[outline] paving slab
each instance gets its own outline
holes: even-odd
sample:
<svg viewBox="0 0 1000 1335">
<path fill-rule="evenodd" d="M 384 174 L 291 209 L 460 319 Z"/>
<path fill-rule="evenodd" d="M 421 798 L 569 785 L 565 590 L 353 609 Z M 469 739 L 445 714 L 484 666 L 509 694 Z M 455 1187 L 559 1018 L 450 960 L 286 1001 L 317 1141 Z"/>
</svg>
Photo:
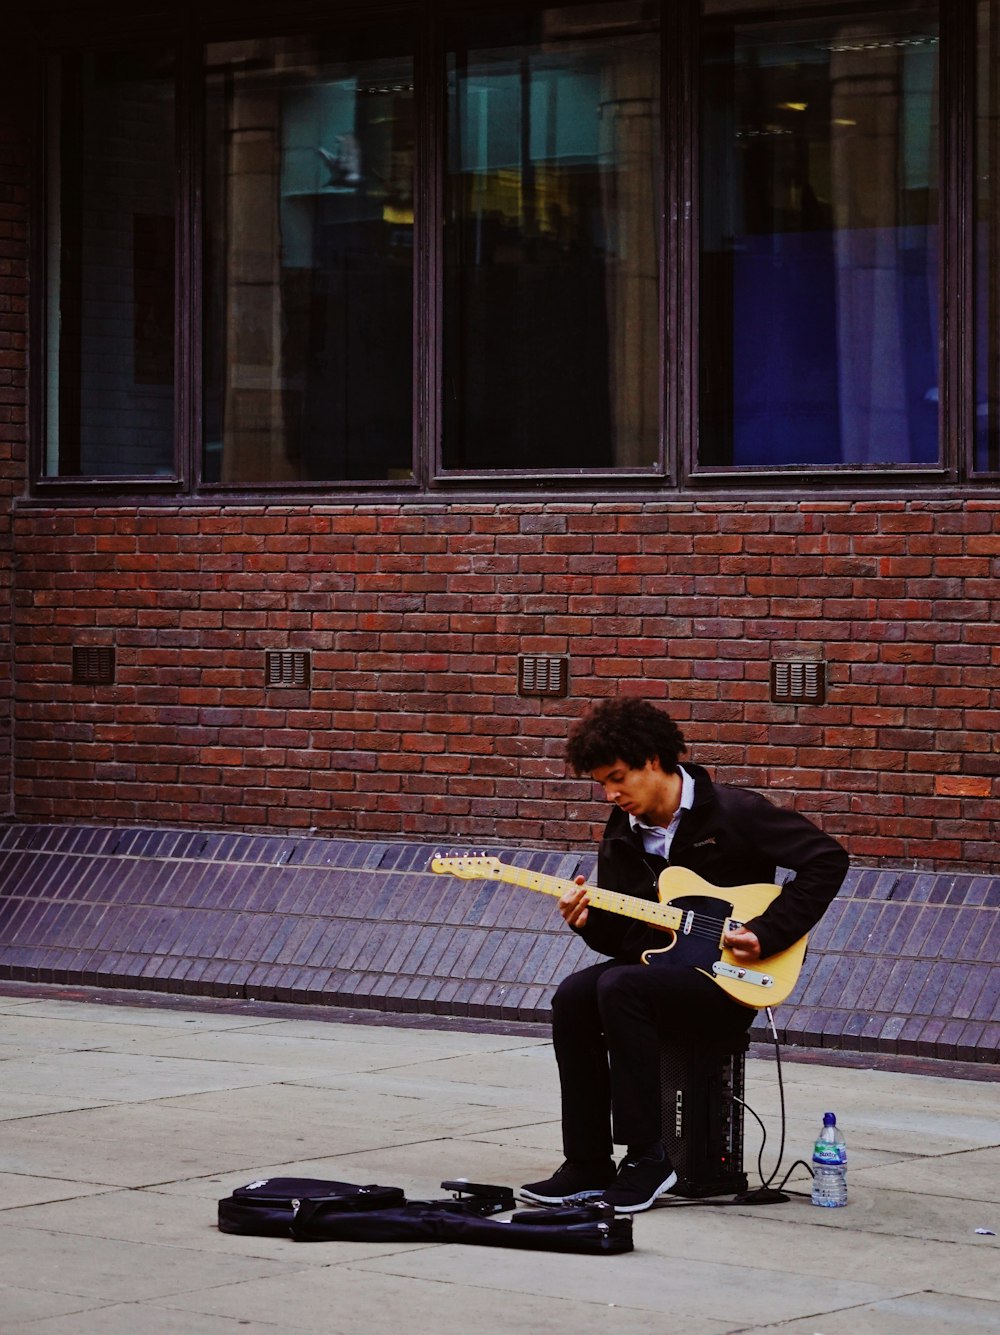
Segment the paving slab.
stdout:
<svg viewBox="0 0 1000 1335">
<path fill-rule="evenodd" d="M 451 1051 L 432 1041 L 423 1042 L 423 1035 L 414 1033 L 406 1050 L 402 1052 L 381 1042 L 330 1040 L 327 1035 L 304 1035 L 293 1026 L 278 1026 L 258 1031 L 245 1029 L 167 1037 L 144 1044 L 144 1051 L 152 1055 L 175 1059 L 226 1061 L 238 1064 L 261 1065 L 284 1071 L 290 1079 L 304 1078 L 315 1084 L 317 1078 L 334 1078 L 343 1072 L 385 1070 L 398 1066 L 408 1069 L 418 1062 L 441 1064 L 443 1079 L 452 1071 L 459 1080 L 463 1075 L 456 1069 L 464 1064 Z M 525 1044 L 528 1040 L 512 1039 L 494 1041 L 502 1054 Z M 505 1056 L 498 1066 L 501 1070 L 507 1061 Z M 478 1059 L 481 1064 L 486 1058 L 480 1054 Z"/>
<path fill-rule="evenodd" d="M 330 1265 L 330 1255 L 324 1247 L 299 1246 L 292 1249 L 286 1239 L 263 1237 L 248 1238 L 221 1232 L 215 1225 L 215 1205 L 221 1193 L 217 1185 L 206 1190 L 200 1199 L 173 1195 L 153 1189 L 133 1190 L 107 1190 L 103 1194 L 26 1209 L 11 1209 L 3 1211 L 2 1222 L 26 1230 L 39 1229 L 81 1237 L 133 1243 L 139 1238 L 153 1246 L 187 1250 L 195 1246 L 203 1255 L 223 1254 L 268 1259 L 284 1268 L 291 1264 L 298 1270 Z M 211 1208 L 205 1208 L 205 1200 L 211 1200 Z"/>
<path fill-rule="evenodd" d="M 82 1042 L 84 1033 L 99 1031 L 105 1026 L 120 1028 L 134 1027 L 183 1032 L 194 1030 L 263 1029 L 273 1026 L 294 1025 L 296 1021 L 278 1017 L 267 1017 L 245 1011 L 230 1012 L 223 1008 L 198 1011 L 186 1007 L 138 1004 L 138 994 L 108 993 L 96 1011 L 89 1006 L 77 1006 L 79 1014 L 72 1021 L 66 1017 L 66 1001 L 50 995 L 15 997 L 5 991 L 0 1001 L 3 1015 L 29 1016 L 33 1019 L 55 1019 L 71 1044 Z M 49 988 L 47 993 L 61 992 L 80 1000 L 73 989 Z"/>
<path fill-rule="evenodd" d="M 124 1016 L 116 1016 L 113 1020 L 69 1025 L 60 1016 L 47 1016 L 27 1007 L 6 1016 L 0 1038 L 0 1060 L 22 1055 L 33 1055 L 40 1051 L 72 1051 L 102 1049 L 126 1051 L 140 1043 L 147 1053 L 156 1055 L 150 1037 L 153 1028 L 164 1046 L 172 1038 L 179 1043 L 201 1030 L 214 1033 L 247 1026 L 222 1025 L 200 1026 L 192 1019 L 175 1016 L 173 1024 L 152 1026 L 142 1023 L 128 1022 Z M 253 1032 L 262 1032 L 265 1026 L 257 1026 Z"/>
<path fill-rule="evenodd" d="M 977 1236 L 970 1222 L 976 1215 L 956 1201 L 952 1210 L 937 1211 L 931 1197 L 924 1201 L 928 1218 L 917 1223 L 904 1217 L 913 1202 L 901 1193 L 894 1201 L 889 1193 L 869 1194 L 852 1190 L 850 1206 L 845 1210 L 818 1210 L 803 1201 L 787 1205 L 715 1209 L 710 1230 L 700 1223 L 692 1229 L 688 1207 L 663 1207 L 649 1212 L 643 1226 L 652 1250 L 668 1254 L 676 1266 L 695 1262 L 713 1265 L 717 1258 L 740 1256 L 744 1265 L 770 1277 L 758 1281 L 768 1290 L 790 1272 L 805 1278 L 826 1279 L 834 1275 L 876 1285 L 890 1280 L 908 1292 L 925 1288 L 930 1278 L 983 1301 L 1000 1301 L 1000 1267 L 993 1264 L 997 1253 L 993 1239 Z M 884 1220 L 887 1213 L 897 1226 L 870 1227 L 871 1222 Z M 933 1275 L 935 1258 L 942 1269 Z M 929 1241 L 943 1245 L 929 1249 Z"/>
<path fill-rule="evenodd" d="M 196 1289 L 211 1288 L 217 1274 L 218 1258 L 193 1244 L 183 1247 L 162 1246 L 140 1233 L 141 1240 L 107 1239 L 95 1234 L 72 1234 L 60 1229 L 47 1230 L 0 1223 L 0 1283 L 89 1298 L 138 1302 L 150 1298 L 184 1294 Z M 291 1258 L 275 1259 L 249 1255 L 227 1256 L 224 1261 L 231 1282 L 299 1271 L 303 1262 Z"/>
<path fill-rule="evenodd" d="M 921 1291 L 860 1308 L 822 1314 L 822 1332 L 817 1330 L 817 1318 L 813 1317 L 782 1324 L 782 1335 L 909 1335 L 941 1335 L 945 1332 L 964 1332 L 969 1335 L 984 1331 L 994 1335 L 997 1329 L 996 1304 Z M 772 1335 L 774 1326 L 755 1326 L 744 1329 L 743 1335 Z"/>
<path fill-rule="evenodd" d="M 232 1285 L 168 1301 L 186 1321 L 188 1313 L 204 1311 L 251 1321 L 259 1311 L 287 1310 L 291 1329 L 334 1335 L 356 1335 L 363 1331 L 383 1335 L 404 1330 L 425 1332 L 500 1331 L 507 1335 L 580 1335 L 664 1334 L 664 1308 L 638 1305 L 634 1298 L 639 1279 L 635 1255 L 608 1259 L 602 1261 L 578 1256 L 548 1257 L 545 1263 L 525 1263 L 525 1254 L 445 1245 L 378 1258 L 344 1261 L 304 1275 Z M 726 1321 L 699 1316 L 671 1326 L 687 1335 L 722 1335 L 732 1328 Z M 547 1273 L 552 1285 L 539 1285 L 534 1277 Z"/>
<path fill-rule="evenodd" d="M 109 1189 L 102 1184 L 89 1184 L 74 1180 L 68 1180 L 23 1174 L 0 1173 L 0 1200 L 5 1211 L 11 1211 L 20 1206 L 32 1206 L 55 1202 L 63 1203 L 82 1197 L 100 1194 Z M 8 1216 L 4 1214 L 3 1219 L 7 1222 Z"/>
<path fill-rule="evenodd" d="M 970 1210 L 985 1216 L 1000 1234 L 1000 1144 L 932 1158 L 928 1157 L 866 1170 L 858 1175 L 869 1189 L 887 1188 L 955 1198 L 968 1202 Z M 1000 1132 L 1000 1127 L 993 1127 L 994 1137 Z"/>
<path fill-rule="evenodd" d="M 566 1291 L 595 1305 L 610 1300 L 621 1312 L 623 1328 L 630 1329 L 637 1314 L 644 1313 L 679 1322 L 683 1320 L 724 1321 L 732 1331 L 746 1324 L 748 1312 L 776 1323 L 813 1311 L 867 1304 L 905 1289 L 887 1276 L 880 1284 L 832 1275 L 785 1273 L 779 1283 L 772 1268 L 758 1266 L 747 1256 L 735 1261 L 721 1256 L 706 1262 L 687 1260 L 681 1265 L 672 1260 L 669 1236 L 658 1247 L 650 1238 L 647 1245 L 629 1255 L 621 1265 L 586 1257 L 569 1257 L 567 1267 L 525 1266 L 521 1257 L 513 1252 L 497 1252 L 486 1267 L 477 1259 L 478 1283 L 487 1285 L 500 1303 L 508 1293 L 530 1293 L 557 1303 Z M 460 1248 L 450 1247 L 376 1263 L 380 1269 L 457 1283 L 467 1262 Z M 678 1233 L 691 1226 L 689 1221 L 669 1220 Z"/>
<path fill-rule="evenodd" d="M 76 1335 L 88 1328 L 95 1329 L 93 1322 L 100 1324 L 101 1318 L 93 1316 L 105 1306 L 100 1300 L 82 1298 L 78 1295 L 39 1291 L 33 1288 L 22 1288 L 17 1285 L 0 1284 L 0 1302 L 4 1315 L 4 1331 L 30 1331 L 35 1332 L 60 1331 L 67 1335 L 72 1332 Z"/>
<path fill-rule="evenodd" d="M 4 1326 L 5 1335 L 80 1335 L 84 1332 L 98 1332 L 102 1335 L 234 1335 L 303 1330 L 278 1317 L 273 1322 L 263 1319 L 245 1320 L 187 1312 L 181 1316 L 174 1310 L 159 1308 L 154 1302 L 144 1302 L 139 1310 L 135 1304 L 90 1304 L 79 1310 L 79 1300 L 72 1300 L 76 1305 L 68 1314 L 41 1319 L 18 1320 L 21 1310 L 30 1310 L 33 1294 L 7 1288 L 0 1288 L 0 1296 L 11 1323 Z M 141 1333 L 137 1326 L 137 1314 L 141 1316 Z"/>
<path fill-rule="evenodd" d="M 206 1060 L 184 1060 L 150 1056 L 138 1051 L 124 1053 L 97 1049 L 49 1053 L 43 1057 L 14 1057 L 3 1062 L 2 1071 L 9 1088 L 21 1089 L 34 1095 L 57 1095 L 90 1099 L 98 1096 L 103 1102 L 136 1102 L 217 1088 L 249 1087 L 261 1082 L 261 1072 L 257 1066 Z"/>
</svg>

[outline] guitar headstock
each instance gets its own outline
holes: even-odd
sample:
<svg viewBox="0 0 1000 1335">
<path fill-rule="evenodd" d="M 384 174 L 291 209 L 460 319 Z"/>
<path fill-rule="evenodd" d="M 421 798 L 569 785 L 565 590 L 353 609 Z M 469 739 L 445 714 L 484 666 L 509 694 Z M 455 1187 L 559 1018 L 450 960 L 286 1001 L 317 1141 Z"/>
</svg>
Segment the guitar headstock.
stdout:
<svg viewBox="0 0 1000 1335">
<path fill-rule="evenodd" d="M 439 873 L 445 873 L 466 879 L 480 879 L 499 876 L 502 865 L 499 858 L 473 854 L 446 857 L 436 853 L 430 863 L 430 870 Z"/>
</svg>

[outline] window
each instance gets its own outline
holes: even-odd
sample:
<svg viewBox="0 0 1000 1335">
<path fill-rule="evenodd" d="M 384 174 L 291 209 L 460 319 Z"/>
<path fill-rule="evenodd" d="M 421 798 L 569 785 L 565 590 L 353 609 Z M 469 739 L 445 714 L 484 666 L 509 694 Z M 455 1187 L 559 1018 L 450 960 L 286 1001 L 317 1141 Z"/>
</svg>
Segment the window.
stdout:
<svg viewBox="0 0 1000 1335">
<path fill-rule="evenodd" d="M 976 324 L 975 401 L 975 466 L 978 471 L 1000 473 L 1000 188 L 1000 4 L 995 0 L 978 3 L 978 55 L 975 217 Z"/>
<path fill-rule="evenodd" d="M 938 36 L 936 3 L 915 3 L 881 13 L 871 4 L 830 16 L 733 17 L 733 11 L 751 7 L 709 0 L 703 61 L 700 326 L 701 330 L 700 462 L 711 467 L 937 464 L 939 400 Z"/>
<path fill-rule="evenodd" d="M 456 18 L 449 29 L 444 252 L 444 465 L 456 469 L 592 469 L 652 466 L 659 455 L 659 41 L 653 5 L 602 5 Z"/>
<path fill-rule="evenodd" d="M 174 59 L 172 51 L 138 49 L 80 53 L 52 59 L 48 83 L 47 298 L 48 330 L 44 473 L 50 475 L 160 475 L 174 473 L 174 391 L 176 186 Z"/>
<path fill-rule="evenodd" d="M 76 45 L 53 16 L 44 97 L 42 276 L 34 352 L 34 480 L 40 490 L 168 491 L 172 494 L 466 492 L 548 486 L 640 490 L 651 496 L 738 486 L 997 485 L 1000 457 L 1000 0 L 677 0 L 593 0 L 565 5 L 544 0 L 402 0 L 376 18 L 360 4 L 296 0 L 285 16 L 220 0 L 208 9 L 190 1 L 158 10 L 163 36 L 154 42 L 139 13 Z"/>
</svg>

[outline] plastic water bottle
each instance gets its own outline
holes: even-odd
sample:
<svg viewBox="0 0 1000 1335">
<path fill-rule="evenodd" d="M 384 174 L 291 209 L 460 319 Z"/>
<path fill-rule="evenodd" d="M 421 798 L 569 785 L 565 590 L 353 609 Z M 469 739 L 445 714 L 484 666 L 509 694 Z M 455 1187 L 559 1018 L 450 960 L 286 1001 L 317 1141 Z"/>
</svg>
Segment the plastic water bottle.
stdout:
<svg viewBox="0 0 1000 1335">
<path fill-rule="evenodd" d="M 836 1116 L 828 1111 L 824 1115 L 822 1128 L 815 1143 L 812 1160 L 813 1178 L 811 1198 L 812 1204 L 825 1207 L 839 1207 L 847 1204 L 846 1166 L 847 1162 L 846 1140 L 836 1124 Z"/>
</svg>

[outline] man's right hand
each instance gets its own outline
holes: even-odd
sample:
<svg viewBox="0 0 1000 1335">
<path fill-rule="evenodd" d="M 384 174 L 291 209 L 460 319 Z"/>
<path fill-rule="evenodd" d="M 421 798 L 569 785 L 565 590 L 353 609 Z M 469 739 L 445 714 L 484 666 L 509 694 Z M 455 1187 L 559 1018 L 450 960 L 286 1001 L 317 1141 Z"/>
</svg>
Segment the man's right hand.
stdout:
<svg viewBox="0 0 1000 1335">
<path fill-rule="evenodd" d="M 576 878 L 577 889 L 568 891 L 559 899 L 558 904 L 559 911 L 567 924 L 573 928 L 582 928 L 586 923 L 588 916 L 588 904 L 585 887 L 585 879 L 581 876 Z"/>
</svg>

